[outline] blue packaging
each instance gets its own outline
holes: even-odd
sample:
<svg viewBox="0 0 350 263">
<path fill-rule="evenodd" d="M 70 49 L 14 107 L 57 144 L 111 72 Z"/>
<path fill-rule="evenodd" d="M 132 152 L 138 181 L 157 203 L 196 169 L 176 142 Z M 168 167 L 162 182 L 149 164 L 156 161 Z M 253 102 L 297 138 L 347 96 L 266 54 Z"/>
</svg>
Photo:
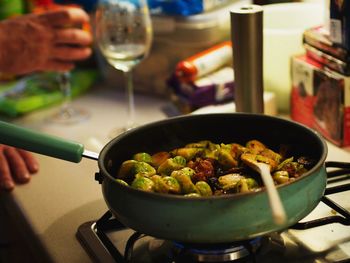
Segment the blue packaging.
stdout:
<svg viewBox="0 0 350 263">
<path fill-rule="evenodd" d="M 150 6 L 151 11 L 155 11 L 159 13 L 170 15 L 174 15 L 187 16 L 202 13 L 206 11 L 210 10 L 216 7 L 233 2 L 230 0 L 148 0 L 149 8 Z"/>
<path fill-rule="evenodd" d="M 85 10 L 88 12 L 89 12 L 93 11 L 98 1 L 99 0 L 54 0 L 55 3 L 60 4 L 76 4 L 80 6 Z"/>
</svg>

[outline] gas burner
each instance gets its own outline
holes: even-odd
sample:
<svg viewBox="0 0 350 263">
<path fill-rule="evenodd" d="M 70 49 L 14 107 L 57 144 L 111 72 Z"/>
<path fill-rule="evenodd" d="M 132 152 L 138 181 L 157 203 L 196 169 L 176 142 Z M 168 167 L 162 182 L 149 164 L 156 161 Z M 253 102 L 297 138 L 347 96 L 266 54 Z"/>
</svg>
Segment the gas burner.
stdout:
<svg viewBox="0 0 350 263">
<path fill-rule="evenodd" d="M 228 244 L 186 244 L 177 242 L 154 239 L 149 241 L 149 249 L 151 255 L 158 255 L 160 250 L 167 251 L 167 255 L 171 255 L 173 262 L 241 262 L 243 259 L 246 260 L 253 257 L 260 246 L 261 246 L 262 242 L 261 243 L 262 238 L 256 238 L 256 239 Z"/>
<path fill-rule="evenodd" d="M 244 263 L 250 263 L 259 262 L 257 260 L 273 250 L 274 256 L 279 256 L 285 249 L 284 241 L 278 233 L 273 233 L 269 235 L 255 238 L 254 239 L 225 244 L 195 244 L 183 243 L 159 239 L 136 232 L 124 226 L 107 211 L 105 215 L 97 222 L 92 221 L 82 224 L 78 230 L 77 235 L 82 244 L 96 262 L 137 263 L 204 263 L 208 262 L 213 263 L 225 262 Z"/>
</svg>

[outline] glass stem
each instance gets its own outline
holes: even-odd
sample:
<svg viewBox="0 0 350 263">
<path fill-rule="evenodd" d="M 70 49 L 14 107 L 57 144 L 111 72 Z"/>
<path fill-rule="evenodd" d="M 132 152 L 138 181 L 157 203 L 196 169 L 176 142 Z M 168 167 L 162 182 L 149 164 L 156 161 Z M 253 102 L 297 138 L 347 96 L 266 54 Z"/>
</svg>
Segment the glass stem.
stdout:
<svg viewBox="0 0 350 263">
<path fill-rule="evenodd" d="M 135 123 L 135 113 L 134 96 L 133 87 L 132 72 L 131 70 L 129 71 L 124 72 L 126 81 L 126 95 L 128 103 L 128 117 L 126 125 L 126 130 L 132 129 Z"/>
<path fill-rule="evenodd" d="M 64 101 L 62 105 L 61 111 L 64 112 L 68 111 L 69 105 L 71 101 L 71 94 L 70 77 L 70 73 L 68 72 L 63 72 L 65 73 L 60 73 L 60 88 L 62 92 L 64 97 Z"/>
</svg>

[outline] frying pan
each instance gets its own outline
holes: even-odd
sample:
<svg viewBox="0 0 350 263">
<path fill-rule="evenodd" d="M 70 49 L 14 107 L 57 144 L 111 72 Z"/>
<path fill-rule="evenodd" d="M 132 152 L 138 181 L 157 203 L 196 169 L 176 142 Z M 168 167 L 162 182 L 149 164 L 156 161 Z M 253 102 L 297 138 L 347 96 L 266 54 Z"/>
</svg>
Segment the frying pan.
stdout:
<svg viewBox="0 0 350 263">
<path fill-rule="evenodd" d="M 104 147 L 98 157 L 99 170 L 96 174 L 96 179 L 101 183 L 104 200 L 112 213 L 125 225 L 135 230 L 155 237 L 189 243 L 223 243 L 249 239 L 272 232 L 283 230 L 296 223 L 307 215 L 316 207 L 324 193 L 326 185 L 326 174 L 325 161 L 327 154 L 327 146 L 323 138 L 316 132 L 300 124 L 284 119 L 265 115 L 245 113 L 225 113 L 221 114 L 192 115 L 170 118 L 138 127 L 115 138 Z M 170 150 L 188 143 L 204 140 L 210 140 L 216 143 L 244 143 L 252 139 L 260 140 L 273 149 L 277 149 L 282 144 L 289 144 L 291 156 L 308 156 L 316 160 L 315 165 L 306 173 L 292 182 L 277 187 L 278 191 L 287 214 L 287 219 L 284 225 L 278 225 L 273 222 L 266 191 L 262 190 L 257 192 L 197 198 L 140 191 L 117 183 L 114 178 L 121 163 L 137 152 L 147 152 L 151 153 Z M 86 154 L 83 145 L 18 127 L 7 123 L 0 123 L 0 143 L 6 144 L 69 161 L 78 162 L 84 157 L 97 159 L 97 155 Z"/>
</svg>

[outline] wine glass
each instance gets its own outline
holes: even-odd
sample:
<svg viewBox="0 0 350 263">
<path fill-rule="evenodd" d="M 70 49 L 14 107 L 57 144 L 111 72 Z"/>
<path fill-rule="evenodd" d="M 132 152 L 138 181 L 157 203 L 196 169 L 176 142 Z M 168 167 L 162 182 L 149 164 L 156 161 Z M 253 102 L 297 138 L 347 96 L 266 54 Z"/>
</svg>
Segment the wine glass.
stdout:
<svg viewBox="0 0 350 263">
<path fill-rule="evenodd" d="M 96 41 L 101 52 L 111 66 L 118 70 L 122 71 L 125 76 L 126 84 L 126 95 L 128 103 L 128 111 L 127 120 L 124 127 L 112 131 L 109 137 L 114 137 L 119 134 L 136 126 L 135 121 L 135 110 L 133 89 L 132 72 L 133 68 L 141 62 L 148 54 L 150 50 L 152 41 L 152 25 L 147 0 L 100 0 L 97 5 L 95 18 Z"/>
<path fill-rule="evenodd" d="M 63 95 L 63 102 L 58 112 L 56 112 L 51 116 L 47 119 L 51 122 L 65 124 L 73 124 L 78 123 L 89 118 L 90 114 L 84 109 L 78 108 L 71 105 L 72 96 L 71 77 L 71 72 L 67 71 L 68 72 L 59 72 L 57 76 L 58 85 Z"/>
</svg>

